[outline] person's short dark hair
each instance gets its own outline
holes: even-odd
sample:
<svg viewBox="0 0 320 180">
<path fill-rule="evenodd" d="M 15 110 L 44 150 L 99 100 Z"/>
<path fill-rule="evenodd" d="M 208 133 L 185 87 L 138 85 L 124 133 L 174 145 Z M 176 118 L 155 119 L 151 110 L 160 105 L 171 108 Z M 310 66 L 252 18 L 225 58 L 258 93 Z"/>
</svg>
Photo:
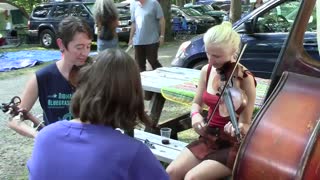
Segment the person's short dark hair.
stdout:
<svg viewBox="0 0 320 180">
<path fill-rule="evenodd" d="M 71 111 L 74 117 L 79 119 L 84 122 L 87 121 L 93 124 L 104 125 L 127 130 L 133 129 L 135 125 L 137 125 L 139 121 L 148 126 L 150 122 L 144 110 L 143 92 L 141 82 L 140 71 L 135 61 L 126 53 L 122 50 L 118 49 L 108 49 L 99 53 L 95 58 L 95 62 L 91 65 L 85 67 L 80 70 L 79 80 L 79 84 L 76 91 L 73 96 L 71 102 Z"/>
<path fill-rule="evenodd" d="M 59 23 L 58 32 L 58 37 L 62 39 L 62 42 L 65 47 L 68 48 L 68 44 L 73 40 L 74 35 L 78 32 L 85 33 L 88 37 L 89 39 L 93 39 L 93 35 L 90 27 L 88 23 L 83 19 L 78 17 L 73 16 L 69 16 L 65 18 Z"/>
</svg>

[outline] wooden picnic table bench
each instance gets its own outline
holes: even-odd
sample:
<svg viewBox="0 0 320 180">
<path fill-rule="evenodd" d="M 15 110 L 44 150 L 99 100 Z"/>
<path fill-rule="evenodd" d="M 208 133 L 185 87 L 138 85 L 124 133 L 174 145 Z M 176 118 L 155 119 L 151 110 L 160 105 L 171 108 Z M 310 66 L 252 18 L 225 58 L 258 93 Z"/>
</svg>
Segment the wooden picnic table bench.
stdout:
<svg viewBox="0 0 320 180">
<path fill-rule="evenodd" d="M 134 138 L 143 142 L 147 145 L 158 160 L 164 162 L 169 163 L 175 159 L 185 147 L 187 143 L 180 141 L 172 139 L 169 140 L 170 144 L 164 145 L 166 144 L 162 144 L 162 137 L 158 135 L 146 132 L 142 130 L 135 129 L 134 132 Z"/>
</svg>

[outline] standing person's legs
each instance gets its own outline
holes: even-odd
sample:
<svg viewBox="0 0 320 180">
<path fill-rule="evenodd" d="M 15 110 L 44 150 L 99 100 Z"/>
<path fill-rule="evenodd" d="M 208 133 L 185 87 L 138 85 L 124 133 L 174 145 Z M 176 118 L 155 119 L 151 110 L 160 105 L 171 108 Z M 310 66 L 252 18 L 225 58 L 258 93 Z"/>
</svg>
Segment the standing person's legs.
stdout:
<svg viewBox="0 0 320 180">
<path fill-rule="evenodd" d="M 135 60 L 139 66 L 140 70 L 140 72 L 146 71 L 146 54 L 147 50 L 146 47 L 148 46 L 144 45 L 136 45 L 135 47 L 134 45 L 135 53 Z M 151 100 L 152 96 L 152 93 L 147 91 L 144 91 L 144 99 L 147 100 Z"/>
<path fill-rule="evenodd" d="M 135 54 L 135 60 L 139 66 L 140 70 L 140 72 L 142 72 L 146 70 L 146 52 L 147 50 L 145 45 L 136 45 L 134 46 Z"/>
<path fill-rule="evenodd" d="M 162 67 L 162 66 L 158 60 L 158 55 L 159 43 L 153 43 L 155 44 L 146 45 L 146 57 L 151 66 L 153 70 L 157 68 Z"/>
</svg>

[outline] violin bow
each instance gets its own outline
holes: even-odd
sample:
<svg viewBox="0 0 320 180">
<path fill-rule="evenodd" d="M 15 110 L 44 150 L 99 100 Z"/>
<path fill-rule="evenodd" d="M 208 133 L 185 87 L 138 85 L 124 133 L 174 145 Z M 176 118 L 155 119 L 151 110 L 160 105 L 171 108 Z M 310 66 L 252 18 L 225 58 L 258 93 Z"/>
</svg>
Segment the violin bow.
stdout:
<svg viewBox="0 0 320 180">
<path fill-rule="evenodd" d="M 229 114 L 230 116 L 230 120 L 235 130 L 235 134 L 237 138 L 238 142 L 241 142 L 242 136 L 241 138 L 240 130 L 238 126 L 235 110 L 234 105 L 232 100 L 230 91 L 228 87 L 229 87 L 234 73 L 244 52 L 247 46 L 247 44 L 244 44 L 238 57 L 237 58 L 235 66 L 233 68 L 230 76 L 226 82 L 222 90 L 217 103 L 215 106 L 214 110 L 212 112 L 209 117 L 209 121 L 206 123 L 209 124 L 212 120 L 212 118 L 214 114 L 218 108 L 222 97 L 223 97 Z M 211 66 L 212 66 L 212 64 L 208 64 Z"/>
</svg>

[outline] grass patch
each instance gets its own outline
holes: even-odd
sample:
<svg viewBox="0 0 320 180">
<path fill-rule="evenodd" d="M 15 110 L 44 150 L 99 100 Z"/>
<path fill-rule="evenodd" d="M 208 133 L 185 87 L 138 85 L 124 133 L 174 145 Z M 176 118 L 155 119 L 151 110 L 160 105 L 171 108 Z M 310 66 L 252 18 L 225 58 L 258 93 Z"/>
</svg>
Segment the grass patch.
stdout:
<svg viewBox="0 0 320 180">
<path fill-rule="evenodd" d="M 190 143 L 195 140 L 198 139 L 199 135 L 193 130 L 193 128 L 186 130 L 178 133 L 178 139 L 181 141 L 188 143 Z"/>
</svg>

